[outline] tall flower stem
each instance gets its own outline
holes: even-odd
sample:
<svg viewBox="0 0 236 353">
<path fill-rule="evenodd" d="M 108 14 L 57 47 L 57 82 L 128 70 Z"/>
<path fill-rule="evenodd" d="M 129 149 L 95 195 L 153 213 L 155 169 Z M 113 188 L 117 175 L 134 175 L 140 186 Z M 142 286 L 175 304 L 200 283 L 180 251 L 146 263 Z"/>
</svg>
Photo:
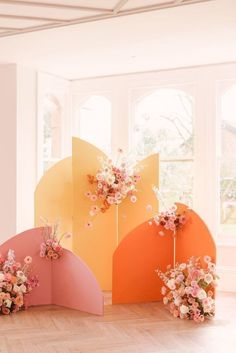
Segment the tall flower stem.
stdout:
<svg viewBox="0 0 236 353">
<path fill-rule="evenodd" d="M 176 261 L 176 230 L 174 230 L 173 235 L 173 266 L 175 269 Z"/>
<path fill-rule="evenodd" d="M 118 205 L 114 206 L 116 207 L 116 215 L 115 213 L 116 221 L 116 244 L 118 247 L 119 241 L 119 207 Z"/>
</svg>

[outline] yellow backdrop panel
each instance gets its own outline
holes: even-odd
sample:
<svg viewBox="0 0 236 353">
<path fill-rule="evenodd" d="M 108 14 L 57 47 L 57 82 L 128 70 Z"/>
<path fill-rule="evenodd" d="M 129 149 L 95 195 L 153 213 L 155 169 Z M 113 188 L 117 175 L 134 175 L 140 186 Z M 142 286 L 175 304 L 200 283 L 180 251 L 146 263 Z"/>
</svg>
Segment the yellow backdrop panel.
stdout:
<svg viewBox="0 0 236 353">
<path fill-rule="evenodd" d="M 89 219 L 88 215 L 91 205 L 91 201 L 85 196 L 85 192 L 90 189 L 87 179 L 87 174 L 95 174 L 100 167 L 100 163 L 97 157 L 105 156 L 103 152 L 87 142 L 77 138 L 73 138 L 73 151 L 72 155 L 73 161 L 72 165 L 73 173 L 74 194 L 73 201 L 74 206 L 73 223 L 73 251 L 77 254 L 84 260 L 93 272 L 100 284 L 102 290 L 111 290 L 112 284 L 112 259 L 113 253 L 117 245 L 116 224 L 116 208 L 112 207 L 104 214 L 100 213 L 93 218 L 93 227 L 90 229 L 85 228 L 85 222 Z"/>
<path fill-rule="evenodd" d="M 137 185 L 138 192 L 137 193 L 137 199 L 136 203 L 132 203 L 128 198 L 122 202 L 119 206 L 118 228 L 119 242 L 129 233 L 135 228 L 146 221 L 153 217 L 157 212 L 158 204 L 156 197 L 152 189 L 153 186 L 159 186 L 159 155 L 155 154 L 148 157 L 144 159 L 138 163 L 138 167 L 140 170 L 141 179 Z M 151 205 L 152 207 L 151 211 L 147 211 L 147 205 Z"/>
<path fill-rule="evenodd" d="M 41 179 L 35 191 L 35 227 L 42 226 L 41 217 L 46 218 L 51 224 L 58 220 L 60 221 L 60 232 L 72 232 L 72 204 L 73 194 L 72 189 L 73 185 L 72 180 L 72 158 L 70 157 L 60 161 L 47 171 Z M 72 238 L 62 240 L 62 245 L 70 250 L 72 247 Z"/>
</svg>

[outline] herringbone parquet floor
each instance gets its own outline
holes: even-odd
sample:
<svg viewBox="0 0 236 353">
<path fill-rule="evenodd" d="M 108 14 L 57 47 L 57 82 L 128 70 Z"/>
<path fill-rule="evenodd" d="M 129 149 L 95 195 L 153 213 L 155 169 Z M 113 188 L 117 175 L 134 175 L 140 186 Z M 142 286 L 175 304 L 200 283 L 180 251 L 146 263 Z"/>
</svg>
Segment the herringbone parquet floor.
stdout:
<svg viewBox="0 0 236 353">
<path fill-rule="evenodd" d="M 106 297 L 105 316 L 101 317 L 91 315 L 55 306 L 37 307 L 9 316 L 0 316 L 0 353 L 214 353 L 236 353 L 236 294 L 217 294 L 217 313 L 216 318 L 201 325 L 194 324 L 193 322 L 180 320 L 172 318 L 161 303 L 157 303 L 126 305 L 117 305 L 113 306 L 109 304 L 109 296 Z"/>
</svg>

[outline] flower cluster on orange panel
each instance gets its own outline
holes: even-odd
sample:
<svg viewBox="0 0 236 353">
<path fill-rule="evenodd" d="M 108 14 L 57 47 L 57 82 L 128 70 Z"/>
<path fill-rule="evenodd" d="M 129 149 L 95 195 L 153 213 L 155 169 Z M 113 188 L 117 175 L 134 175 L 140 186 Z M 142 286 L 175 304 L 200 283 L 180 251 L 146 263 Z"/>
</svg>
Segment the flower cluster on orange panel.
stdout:
<svg viewBox="0 0 236 353">
<path fill-rule="evenodd" d="M 47 258 L 47 259 L 56 260 L 60 258 L 63 254 L 63 248 L 61 244 L 60 245 L 61 240 L 65 237 L 66 238 L 70 237 L 72 235 L 69 233 L 64 233 L 61 235 L 59 235 L 59 223 L 55 223 L 54 225 L 46 224 L 43 235 L 44 239 L 40 246 L 40 257 Z"/>
<path fill-rule="evenodd" d="M 161 194 L 157 187 L 153 187 L 153 190 L 158 200 L 161 201 L 165 209 L 154 216 L 152 220 L 148 221 L 150 225 L 155 224 L 158 226 L 161 226 L 163 230 L 159 231 L 159 235 L 164 236 L 166 230 L 170 230 L 173 234 L 175 237 L 177 230 L 181 229 L 187 222 L 189 220 L 185 211 L 181 213 L 180 213 L 177 208 L 175 204 L 169 208 L 166 207 L 164 202 L 163 201 Z"/>
<path fill-rule="evenodd" d="M 7 254 L 6 259 L 0 254 L 0 313 L 6 315 L 26 308 L 26 295 L 39 285 L 37 276 L 31 274 L 32 257 L 28 256 L 25 257 L 23 265 L 15 260 L 15 255 L 14 250 L 10 249 Z"/>
<path fill-rule="evenodd" d="M 121 149 L 119 149 L 117 159 L 115 163 L 109 158 L 100 158 L 101 167 L 95 175 L 87 175 L 88 181 L 91 187 L 85 194 L 86 197 L 90 199 L 92 203 L 89 214 L 92 217 L 96 215 L 100 212 L 104 213 L 113 205 L 119 205 L 122 201 L 128 197 L 133 204 L 137 201 L 137 184 L 141 177 L 135 167 L 135 163 L 130 162 L 127 158 L 125 158 Z M 86 225 L 88 228 L 92 226 L 92 222 L 90 220 Z"/>
<path fill-rule="evenodd" d="M 186 223 L 187 221 L 187 217 L 185 213 L 185 212 L 181 214 L 177 212 L 177 208 L 175 205 L 165 211 L 163 211 L 153 217 L 153 220 L 154 224 L 162 226 L 164 231 L 160 231 L 159 234 L 161 235 L 165 235 L 164 230 L 169 230 L 173 232 L 175 235 L 177 230 L 182 228 Z M 152 223 L 152 221 L 149 222 Z"/>
<path fill-rule="evenodd" d="M 157 270 L 157 274 L 164 283 L 164 285 L 161 290 L 164 304 L 168 306 L 169 310 L 173 316 L 177 318 L 193 320 L 198 323 L 203 322 L 207 318 L 213 317 L 215 313 L 215 309 L 214 290 L 217 284 L 217 277 L 215 265 L 209 256 L 205 256 L 203 260 L 203 266 L 201 263 L 200 258 L 191 257 L 187 263 L 176 264 L 175 268 L 173 268 L 169 265 L 165 274 L 161 271 Z"/>
</svg>

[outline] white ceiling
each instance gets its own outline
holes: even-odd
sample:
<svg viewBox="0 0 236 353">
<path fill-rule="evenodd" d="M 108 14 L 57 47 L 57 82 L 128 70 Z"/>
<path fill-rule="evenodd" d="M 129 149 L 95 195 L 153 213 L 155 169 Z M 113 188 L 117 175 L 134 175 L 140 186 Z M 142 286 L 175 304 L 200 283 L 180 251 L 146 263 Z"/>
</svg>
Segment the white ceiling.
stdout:
<svg viewBox="0 0 236 353">
<path fill-rule="evenodd" d="M 87 11 L 95 17 L 101 11 L 104 16 L 105 11 L 111 18 L 83 23 L 70 24 L 66 23 L 54 24 L 56 28 L 31 32 L 14 35 L 20 30 L 11 31 L 10 36 L 0 38 L 0 63 L 14 62 L 59 76 L 71 79 L 144 71 L 231 61 L 236 61 L 236 0 L 216 0 L 183 6 L 172 7 L 174 0 L 168 1 L 170 8 L 145 12 L 137 9 L 144 6 L 155 6 L 166 5 L 167 0 L 131 0 L 127 1 L 109 0 L 48 0 L 38 0 L 33 2 L 49 4 L 54 3 L 81 7 L 79 9 L 57 8 L 37 6 L 31 7 L 26 4 L 21 8 L 12 1 L 19 8 L 13 11 L 9 1 L 0 0 L 0 35 L 6 32 L 5 28 L 11 26 L 13 28 L 35 26 L 35 18 L 47 17 L 48 21 L 59 17 L 65 21 L 71 21 L 75 10 L 80 17 L 88 15 Z M 123 16 L 114 16 L 115 7 L 119 12 L 132 10 L 135 14 Z M 102 8 L 102 10 L 89 10 L 81 9 L 86 3 L 86 7 Z M 45 21 L 37 19 L 37 26 L 45 25 Z M 17 0 L 26 3 L 27 1 Z M 121 7 L 116 7 L 119 3 Z M 1 17 L 4 12 L 5 17 Z"/>
</svg>

